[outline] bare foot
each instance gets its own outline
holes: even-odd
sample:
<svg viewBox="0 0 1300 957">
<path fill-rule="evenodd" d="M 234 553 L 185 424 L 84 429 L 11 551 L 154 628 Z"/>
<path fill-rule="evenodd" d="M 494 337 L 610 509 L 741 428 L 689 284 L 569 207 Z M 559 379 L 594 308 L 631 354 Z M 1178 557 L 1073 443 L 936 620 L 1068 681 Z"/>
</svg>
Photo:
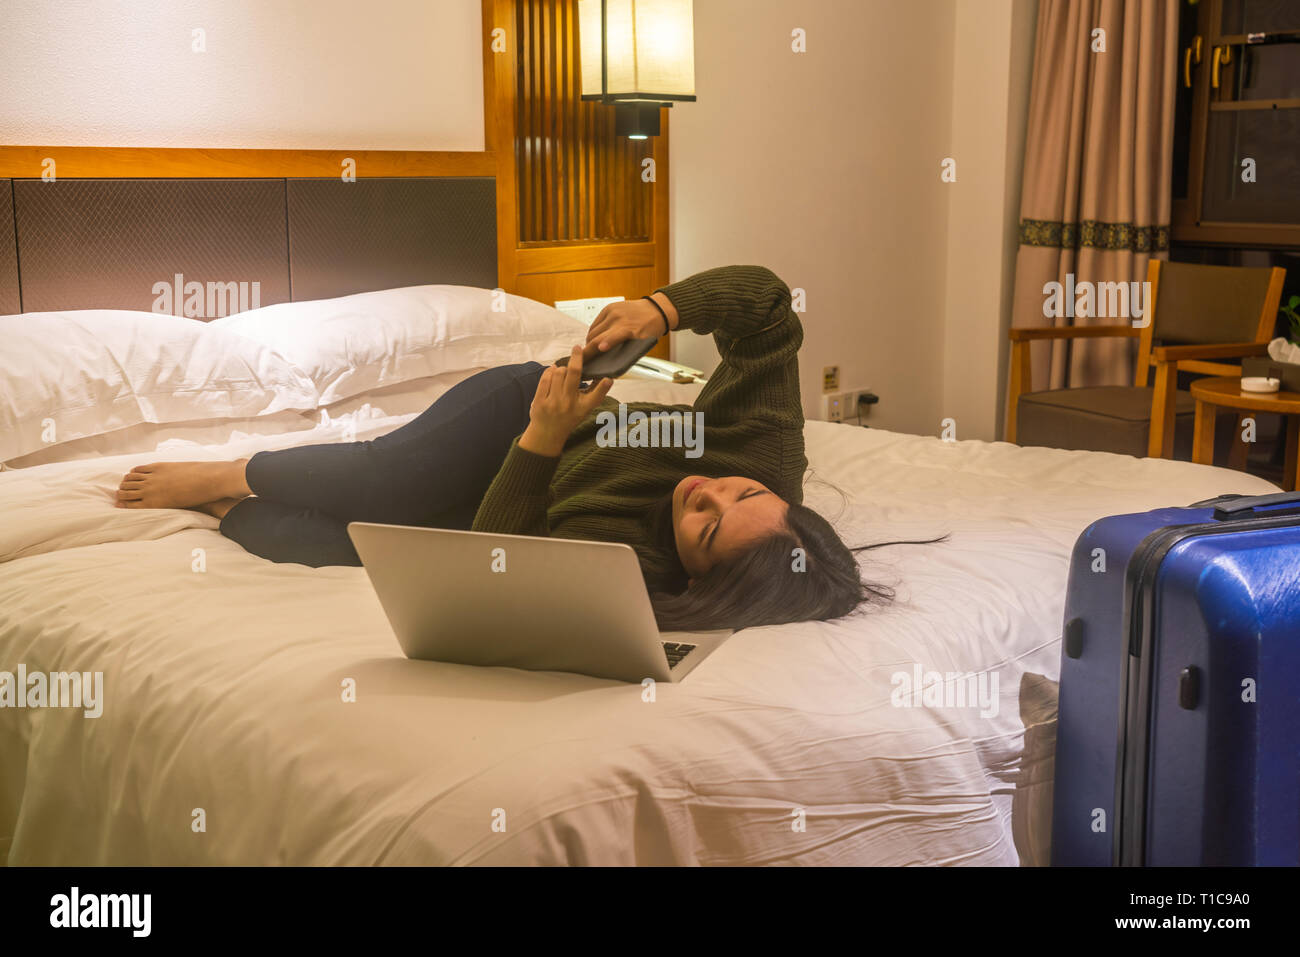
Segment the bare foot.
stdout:
<svg viewBox="0 0 1300 957">
<path fill-rule="evenodd" d="M 232 462 L 164 462 L 138 466 L 124 476 L 116 494 L 116 506 L 128 508 L 189 508 L 227 498 L 239 498 L 252 494 L 244 479 L 245 458 Z"/>
<path fill-rule="evenodd" d="M 194 510 L 203 512 L 219 519 L 223 519 L 228 512 L 243 499 L 237 498 L 223 498 L 223 499 L 194 506 Z"/>
</svg>

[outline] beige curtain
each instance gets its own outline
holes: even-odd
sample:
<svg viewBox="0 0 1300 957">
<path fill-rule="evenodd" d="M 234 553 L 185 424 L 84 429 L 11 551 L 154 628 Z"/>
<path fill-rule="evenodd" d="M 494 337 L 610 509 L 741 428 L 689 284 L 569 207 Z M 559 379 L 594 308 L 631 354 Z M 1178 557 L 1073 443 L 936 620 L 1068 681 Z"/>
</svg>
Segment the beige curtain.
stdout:
<svg viewBox="0 0 1300 957">
<path fill-rule="evenodd" d="M 1017 327 L 1116 323 L 1115 318 L 1050 318 L 1044 315 L 1044 285 L 1052 280 L 1066 286 L 1067 274 L 1092 283 L 1145 281 L 1149 258 L 1167 258 L 1171 204 L 1173 117 L 1177 73 L 1178 5 L 1176 0 L 1040 0 L 1028 119 L 1012 324 Z M 1095 385 L 1133 384 L 1135 348 L 1131 340 L 1105 339 L 1033 345 L 1033 390 Z M 1105 52 L 1093 52 L 1096 29 L 1104 30 Z"/>
</svg>

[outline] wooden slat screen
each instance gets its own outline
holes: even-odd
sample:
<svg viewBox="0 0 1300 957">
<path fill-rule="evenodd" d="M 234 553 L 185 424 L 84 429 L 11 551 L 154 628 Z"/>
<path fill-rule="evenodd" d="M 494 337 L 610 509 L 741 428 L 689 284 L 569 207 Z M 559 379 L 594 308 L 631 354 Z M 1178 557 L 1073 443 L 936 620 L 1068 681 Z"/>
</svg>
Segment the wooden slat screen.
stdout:
<svg viewBox="0 0 1300 957">
<path fill-rule="evenodd" d="M 608 241 L 650 241 L 653 227 L 653 185 L 642 181 L 642 159 L 652 155 L 651 141 L 614 136 L 614 107 L 580 100 L 577 0 L 518 0 L 515 6 L 519 44 L 517 80 L 517 121 L 516 154 L 520 244 Z"/>
</svg>

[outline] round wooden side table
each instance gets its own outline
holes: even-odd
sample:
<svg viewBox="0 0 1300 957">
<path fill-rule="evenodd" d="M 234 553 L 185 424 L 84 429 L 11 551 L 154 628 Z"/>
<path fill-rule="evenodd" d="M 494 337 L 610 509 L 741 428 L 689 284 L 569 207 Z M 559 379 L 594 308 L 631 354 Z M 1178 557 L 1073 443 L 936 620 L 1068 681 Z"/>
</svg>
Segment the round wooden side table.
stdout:
<svg viewBox="0 0 1300 957">
<path fill-rule="evenodd" d="M 1226 408 L 1244 412 L 1269 412 L 1283 415 L 1287 424 L 1283 488 L 1289 491 L 1297 490 L 1297 471 L 1300 448 L 1300 393 L 1281 391 L 1274 393 L 1255 393 L 1242 391 L 1239 377 L 1212 377 L 1193 381 L 1189 389 L 1195 402 L 1193 461 L 1202 464 L 1213 464 L 1216 408 Z"/>
</svg>

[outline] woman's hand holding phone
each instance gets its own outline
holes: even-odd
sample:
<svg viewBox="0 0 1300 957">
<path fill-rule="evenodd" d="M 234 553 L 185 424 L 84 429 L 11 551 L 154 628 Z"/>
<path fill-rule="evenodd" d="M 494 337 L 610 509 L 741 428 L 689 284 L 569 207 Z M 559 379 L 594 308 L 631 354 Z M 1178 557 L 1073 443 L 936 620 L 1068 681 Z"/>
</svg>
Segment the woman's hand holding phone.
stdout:
<svg viewBox="0 0 1300 957">
<path fill-rule="evenodd" d="M 542 373 L 530 409 L 530 422 L 518 441 L 519 446 L 527 451 L 550 457 L 560 456 L 566 441 L 573 430 L 606 396 L 613 384 L 613 379 L 604 378 L 584 392 L 580 390 L 583 356 L 583 347 L 575 345 L 566 366 L 549 366 Z"/>
<path fill-rule="evenodd" d="M 663 293 L 654 293 L 654 303 L 645 299 L 630 300 L 615 302 L 605 306 L 590 327 L 582 357 L 588 361 L 622 342 L 633 339 L 658 338 L 678 326 L 677 310 Z M 665 330 L 665 315 L 669 329 Z M 656 304 L 663 309 L 662 314 Z"/>
</svg>

